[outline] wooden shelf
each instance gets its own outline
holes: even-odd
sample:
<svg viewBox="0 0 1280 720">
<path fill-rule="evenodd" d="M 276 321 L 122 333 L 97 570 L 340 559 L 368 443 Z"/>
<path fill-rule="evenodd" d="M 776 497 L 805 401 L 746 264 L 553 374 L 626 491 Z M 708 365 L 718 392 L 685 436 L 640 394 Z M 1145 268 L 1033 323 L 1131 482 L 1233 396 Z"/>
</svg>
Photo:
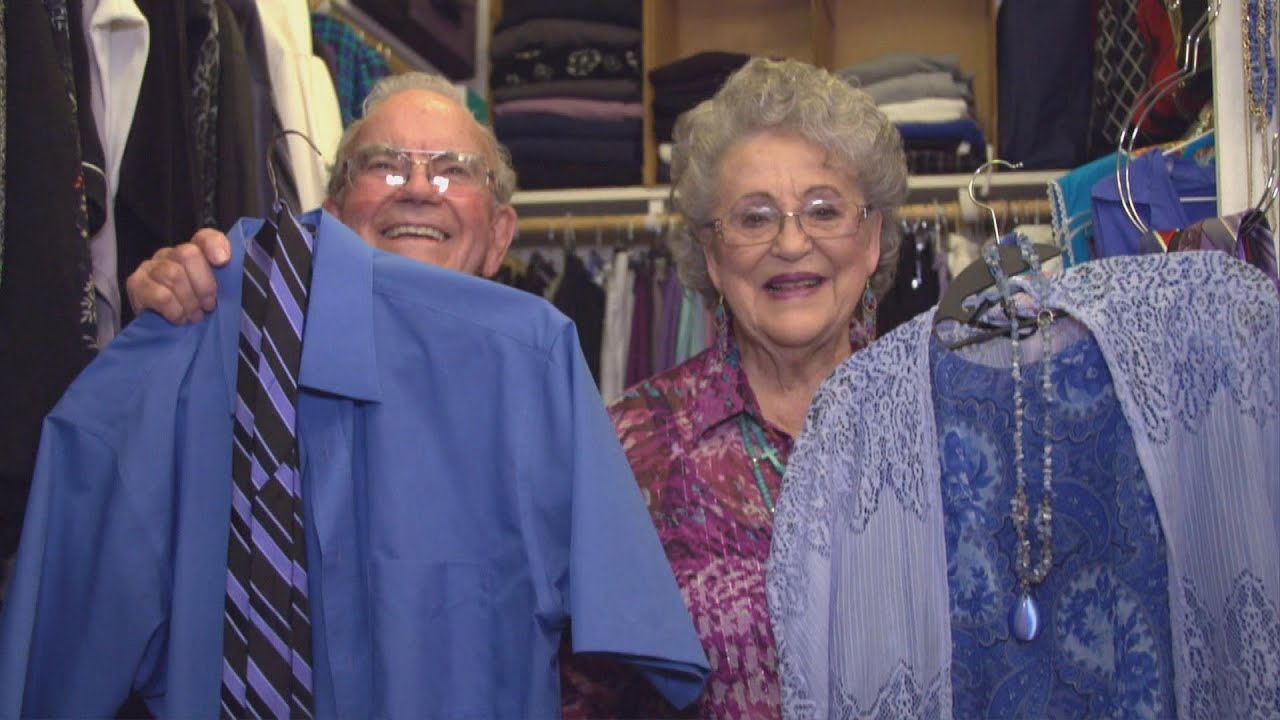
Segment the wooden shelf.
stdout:
<svg viewBox="0 0 1280 720">
<path fill-rule="evenodd" d="M 515 193 L 512 202 L 522 218 L 564 218 L 568 212 L 574 215 L 665 215 L 668 211 L 667 201 L 671 189 L 667 186 L 635 186 L 631 187 L 525 191 Z M 1068 170 L 1042 171 L 994 171 L 975 180 L 975 192 L 978 196 L 1001 200 L 1041 199 L 1046 197 L 1047 183 L 1064 175 Z M 970 174 L 910 176 L 908 203 L 949 202 L 967 203 Z"/>
<path fill-rule="evenodd" d="M 866 0 L 810 0 L 806 3 L 793 0 L 643 0 L 644 134 L 644 183 L 656 185 L 658 163 L 651 109 L 653 90 L 646 76 L 650 70 L 701 52 L 714 50 L 795 58 L 834 70 L 888 53 L 952 54 L 958 57 L 962 69 L 974 75 L 976 121 L 990 144 L 997 145 L 996 22 L 991 0 L 899 0 L 889 3 Z"/>
</svg>

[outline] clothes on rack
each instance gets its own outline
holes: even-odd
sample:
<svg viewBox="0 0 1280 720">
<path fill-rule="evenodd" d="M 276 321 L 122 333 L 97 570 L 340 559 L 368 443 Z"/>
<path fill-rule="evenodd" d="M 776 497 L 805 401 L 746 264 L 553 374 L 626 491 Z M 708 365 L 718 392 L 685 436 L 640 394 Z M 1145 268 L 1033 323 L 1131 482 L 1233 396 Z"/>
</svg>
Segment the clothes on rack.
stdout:
<svg viewBox="0 0 1280 720">
<path fill-rule="evenodd" d="M 0 447 L 0 563 L 11 556 L 22 521 L 41 421 L 77 374 L 134 315 L 123 292 L 126 277 L 158 249 L 190 237 L 201 226 L 227 227 L 241 215 L 262 215 L 277 196 L 294 208 L 320 204 L 341 126 L 332 81 L 322 61 L 312 54 L 310 19 L 305 4 L 275 0 L 60 0 L 49 3 L 7 3 L 3 50 L 8 68 L 22 68 L 5 76 L 4 282 L 0 284 L 0 394 L 8 401 Z M 273 142 L 285 128 L 307 134 L 327 156 L 321 160 L 303 139 Z"/>
<path fill-rule="evenodd" d="M 685 291 L 664 251 L 633 245 L 614 250 L 585 246 L 570 251 L 560 247 L 517 246 L 510 252 L 495 281 L 545 297 L 575 322 L 586 361 L 605 401 L 616 398 L 631 384 L 681 363 L 709 346 L 717 329 L 712 309 L 707 308 L 701 297 Z"/>
<path fill-rule="evenodd" d="M 311 18 L 313 42 L 317 48 L 326 48 L 333 54 L 333 60 L 329 67 L 339 101 L 339 107 L 344 128 L 363 115 L 363 102 L 375 83 L 391 73 L 389 64 L 382 54 L 364 41 L 351 26 L 326 14 L 313 12 Z"/>
<path fill-rule="evenodd" d="M 1063 250 L 1063 266 L 1070 267 L 1094 258 L 1151 251 L 1158 244 L 1140 244 L 1147 229 L 1159 232 L 1181 230 L 1199 221 L 1218 216 L 1214 135 L 1210 132 L 1185 142 L 1167 146 L 1149 146 L 1138 149 L 1131 158 L 1124 159 L 1113 153 L 1091 161 L 1050 182 L 1049 186 L 1055 241 Z M 1127 214 L 1126 205 L 1130 200 L 1140 222 L 1148 227 L 1142 228 Z"/>
<path fill-rule="evenodd" d="M 1042 353 L 1026 356 L 1027 488 L 1038 503 L 1042 437 L 1054 443 L 1053 475 L 1052 560 L 1045 584 L 1035 587 L 1042 631 L 1028 643 L 1013 639 L 1007 622 L 1019 588 L 1013 576 L 1007 498 L 1013 480 L 1012 407 L 995 397 L 1010 394 L 1008 335 L 964 351 L 945 351 L 935 343 L 932 313 L 919 317 L 842 364 L 814 398 L 805 432 L 788 464 L 788 484 L 777 508 L 768 574 L 770 613 L 778 646 L 784 714 L 806 717 L 873 714 L 877 708 L 910 707 L 941 717 L 1032 715 L 1107 707 L 1129 717 L 1162 717 L 1193 712 L 1226 717 L 1266 716 L 1280 687 L 1280 675 L 1257 669 L 1280 662 L 1280 557 L 1274 551 L 1280 512 L 1274 480 L 1280 461 L 1280 389 L 1280 298 L 1263 274 L 1219 252 L 1105 258 L 1073 268 L 1052 284 L 1041 304 L 1056 314 L 1048 405 L 1040 399 Z M 1021 344 L 1041 348 L 1044 329 Z M 983 410 L 965 397 L 982 388 Z"/>
<path fill-rule="evenodd" d="M 1127 162 L 1127 185 L 1123 188 L 1117 185 L 1115 174 L 1103 177 L 1092 189 L 1093 227 L 1097 257 L 1136 254 L 1143 231 L 1126 213 L 1121 204 L 1122 194 L 1131 198 L 1137 216 L 1147 228 L 1164 229 L 1185 228 L 1195 222 L 1217 215 L 1216 188 L 1216 170 L 1214 164 L 1202 165 L 1179 154 L 1166 154 L 1157 148 Z M 1123 171 L 1120 182 L 1126 182 Z"/>
</svg>

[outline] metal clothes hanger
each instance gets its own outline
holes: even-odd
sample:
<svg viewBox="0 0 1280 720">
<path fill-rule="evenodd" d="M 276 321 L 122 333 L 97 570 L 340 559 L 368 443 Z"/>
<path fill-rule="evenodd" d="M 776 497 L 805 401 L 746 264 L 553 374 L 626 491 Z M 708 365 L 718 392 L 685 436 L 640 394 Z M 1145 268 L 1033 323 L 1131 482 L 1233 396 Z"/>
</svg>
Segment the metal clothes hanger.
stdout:
<svg viewBox="0 0 1280 720">
<path fill-rule="evenodd" d="M 973 325 L 977 319 L 990 305 L 972 299 L 992 286 L 995 281 L 985 261 L 980 258 L 970 264 L 951 281 L 935 312 L 934 325 L 945 320 L 952 320 L 968 325 Z M 998 245 L 1001 266 L 1009 278 L 1032 269 L 1023 258 L 1020 248 L 1015 245 Z M 995 158 L 975 171 L 968 185 L 968 191 L 972 202 L 990 212 L 995 237 L 988 242 L 999 243 L 999 221 L 993 206 L 978 201 L 974 191 L 974 182 L 988 165 L 997 164 L 1016 169 L 1022 165 Z M 1035 245 L 1033 249 L 1041 263 L 1060 254 L 1060 249 L 1050 245 Z"/>
<path fill-rule="evenodd" d="M 1200 46 L 1208 35 L 1221 9 L 1221 0 L 1216 0 L 1213 8 L 1206 12 L 1192 27 L 1183 46 L 1182 62 L 1177 70 L 1146 89 L 1135 98 L 1129 109 L 1129 119 L 1118 140 L 1115 172 L 1118 194 L 1122 208 L 1135 227 L 1145 234 L 1150 230 L 1140 216 L 1133 199 L 1131 175 L 1131 160 L 1139 131 L 1148 116 L 1159 100 L 1182 87 L 1184 82 L 1210 66 L 1200 67 Z"/>
<path fill-rule="evenodd" d="M 1280 192 L 1280 131 L 1271 134 L 1269 173 L 1261 195 L 1253 208 L 1254 214 L 1249 215 L 1241 225 L 1240 232 L 1245 232 L 1263 222 L 1275 203 L 1277 196 Z"/>
<path fill-rule="evenodd" d="M 272 187 L 273 197 L 273 208 L 280 208 L 292 216 L 296 214 L 294 210 L 288 206 L 282 195 L 281 187 L 273 166 L 270 152 L 266 159 L 266 172 Z M 324 155 L 313 140 L 304 132 L 291 129 L 285 129 L 276 134 L 272 140 L 272 146 L 291 135 L 295 135 L 304 140 L 320 159 L 324 160 Z"/>
</svg>

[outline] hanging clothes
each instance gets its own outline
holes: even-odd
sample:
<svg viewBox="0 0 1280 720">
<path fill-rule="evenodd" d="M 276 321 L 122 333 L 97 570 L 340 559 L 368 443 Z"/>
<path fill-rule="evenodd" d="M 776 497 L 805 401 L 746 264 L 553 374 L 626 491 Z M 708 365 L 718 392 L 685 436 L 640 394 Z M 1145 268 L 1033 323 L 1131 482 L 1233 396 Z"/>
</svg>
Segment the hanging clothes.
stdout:
<svg viewBox="0 0 1280 720">
<path fill-rule="evenodd" d="M 1129 187 L 1135 211 L 1147 227 L 1156 230 L 1185 228 L 1191 224 L 1217 215 L 1216 190 L 1216 172 L 1214 164 L 1203 165 L 1177 154 L 1166 154 L 1156 148 L 1128 162 Z M 1143 231 L 1126 214 L 1120 200 L 1122 191 L 1113 173 L 1102 178 L 1092 188 L 1093 222 L 1096 250 L 1099 257 L 1136 254 Z"/>
<path fill-rule="evenodd" d="M 1280 279 L 1277 275 L 1276 253 L 1273 236 L 1265 215 L 1251 209 L 1245 212 L 1222 217 L 1211 218 L 1194 223 L 1186 229 L 1148 232 L 1140 239 L 1139 253 L 1151 253 L 1208 250 L 1224 252 L 1259 269 L 1272 280 L 1280 293 Z"/>
<path fill-rule="evenodd" d="M 384 56 L 366 43 L 348 24 L 322 13 L 312 12 L 311 19 L 313 43 L 318 47 L 323 45 L 331 48 L 336 62 L 331 70 L 338 98 L 343 127 L 347 127 L 355 120 L 363 116 L 363 103 L 369 92 L 378 80 L 391 74 L 390 66 Z"/>
<path fill-rule="evenodd" d="M 0 397 L 6 399 L 0 433 L 0 558 L 7 558 L 16 549 L 42 420 L 68 385 L 94 356 L 97 336 L 87 214 L 70 52 L 66 3 L 17 2 L 6 6 L 6 64 L 22 71 L 9 73 L 5 90 L 6 115 L 5 156 L 6 161 L 4 276 L 0 286 Z"/>
<path fill-rule="evenodd" d="M 101 158 L 101 174 L 91 172 L 85 181 L 96 175 L 102 178 L 101 200 L 89 198 L 91 213 L 94 206 L 101 207 L 102 219 L 97 228 L 91 227 L 90 245 L 93 263 L 99 345 L 105 345 L 119 330 L 124 316 L 119 271 L 115 204 L 122 162 L 137 106 L 150 46 L 150 31 L 146 18 L 133 0 L 84 0 L 82 20 L 74 18 L 72 34 L 81 34 L 88 44 L 88 57 L 83 60 L 83 85 L 77 85 L 81 114 L 89 111 L 93 124 L 81 123 L 80 139 L 85 149 L 94 148 Z"/>
<path fill-rule="evenodd" d="M 634 295 L 634 276 L 629 267 L 629 251 L 621 250 L 614 254 L 609 270 L 605 287 L 606 297 L 605 316 L 601 356 L 601 369 L 600 392 L 607 404 L 620 395 L 626 386 L 626 361 L 631 334 L 630 327 L 633 313 Z"/>
<path fill-rule="evenodd" d="M 301 208 L 287 143 L 273 141 L 284 128 L 275 107 L 263 23 L 255 0 L 225 0 L 225 4 L 232 13 L 242 38 L 245 65 L 249 74 L 248 109 L 240 121 L 250 129 L 250 142 L 244 148 L 254 160 L 251 169 L 257 191 L 254 211 L 240 209 L 239 214 L 228 218 L 220 211 L 220 226 L 227 226 L 241 215 L 256 217 L 264 216 L 277 196 L 291 208 Z M 238 66 L 232 49 L 230 61 Z M 227 148 L 229 143 L 219 142 L 219 148 Z M 268 174 L 268 162 L 272 171 Z M 271 178 L 275 176 L 274 188 Z M 224 54 L 224 62 L 229 60 Z"/>
<path fill-rule="evenodd" d="M 876 334 L 881 337 L 936 304 L 940 298 L 940 286 L 938 274 L 934 270 L 935 230 L 922 228 L 903 233 L 900 243 L 897 269 L 894 275 L 894 283 L 880 300 L 876 310 Z"/>
<path fill-rule="evenodd" d="M 1010 484 L 1008 407 L 983 411 L 960 396 L 969 381 L 988 383 L 995 359 L 971 353 L 945 364 L 934 346 L 932 312 L 919 317 L 845 362 L 816 394 L 803 438 L 788 465 L 788 483 L 779 503 L 768 572 L 770 611 L 780 653 L 784 715 L 868 714 L 876 707 L 912 707 L 937 716 L 1093 714 L 1099 706 L 1131 718 L 1203 713 L 1217 718 L 1267 715 L 1280 688 L 1280 675 L 1259 669 L 1280 662 L 1280 557 L 1275 553 L 1280 511 L 1274 480 L 1280 454 L 1280 369 L 1273 357 L 1280 340 L 1280 299 L 1264 276 L 1221 253 L 1178 253 L 1097 260 L 1068 272 L 1051 285 L 1040 306 L 1059 312 L 1062 341 L 1076 341 L 1054 351 L 1048 408 L 1036 401 L 1025 413 L 1031 440 L 1023 452 L 1030 463 L 1044 428 L 1073 455 L 1068 478 L 1055 473 L 1052 574 L 1062 575 L 1058 588 L 1042 599 L 1043 631 L 1027 645 L 1012 639 L 1006 620 L 1017 584 L 1007 563 L 1010 536 L 977 521 L 1004 522 L 1004 510 L 991 505 Z M 1037 354 L 1029 357 L 1025 396 L 1042 392 Z M 1087 556 L 1102 539 L 1119 542 L 1111 559 Z M 1167 603 L 1171 640 L 1162 639 L 1160 597 Z M 1147 572 L 1133 566 L 1125 547 L 1150 558 Z M 965 532 L 987 534 L 981 546 L 964 542 Z M 1113 491 L 1091 486 L 1095 476 L 1113 480 Z M 1130 434 L 1119 432 L 1117 413 L 1098 410 L 1117 406 Z M 991 661 L 1019 666 L 1006 676 Z"/>
<path fill-rule="evenodd" d="M 290 135 L 283 141 L 287 146 L 301 209 L 308 210 L 320 206 L 325 197 L 328 178 L 327 164 L 334 161 L 343 126 L 335 85 L 323 60 L 314 54 L 309 13 L 307 4 L 288 0 L 259 0 L 257 6 L 261 20 L 274 103 L 284 130 L 298 131 L 310 139 L 319 153 L 301 137 Z"/>
</svg>

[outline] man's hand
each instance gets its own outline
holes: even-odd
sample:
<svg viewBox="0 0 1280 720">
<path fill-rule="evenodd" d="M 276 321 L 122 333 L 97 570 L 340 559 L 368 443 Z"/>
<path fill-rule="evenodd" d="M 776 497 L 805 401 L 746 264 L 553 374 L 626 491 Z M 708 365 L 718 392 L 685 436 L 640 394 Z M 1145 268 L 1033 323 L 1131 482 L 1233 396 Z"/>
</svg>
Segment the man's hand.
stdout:
<svg viewBox="0 0 1280 720">
<path fill-rule="evenodd" d="M 205 228 L 196 232 L 188 242 L 158 250 L 151 259 L 145 261 L 128 277 L 126 285 L 128 298 L 136 315 L 148 309 L 160 314 L 172 324 L 196 323 L 216 306 L 217 287 L 211 269 L 224 265 L 230 259 L 230 244 L 225 234 L 210 228 Z"/>
</svg>

